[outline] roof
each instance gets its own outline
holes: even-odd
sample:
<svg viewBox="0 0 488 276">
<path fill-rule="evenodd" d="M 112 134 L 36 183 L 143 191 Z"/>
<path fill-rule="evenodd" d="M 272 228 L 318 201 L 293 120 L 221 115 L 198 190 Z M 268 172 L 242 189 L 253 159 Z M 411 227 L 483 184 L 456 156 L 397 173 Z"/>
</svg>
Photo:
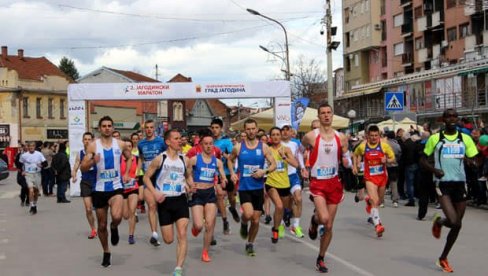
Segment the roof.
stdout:
<svg viewBox="0 0 488 276">
<path fill-rule="evenodd" d="M 192 82 L 192 78 L 191 77 L 187 77 L 179 73 L 176 75 L 167 82 Z"/>
<path fill-rule="evenodd" d="M 160 81 L 143 75 L 132 71 L 127 71 L 121 70 L 105 67 L 105 69 L 115 72 L 128 78 L 136 82 L 160 82 Z"/>
<path fill-rule="evenodd" d="M 204 99 L 209 107 L 211 111 L 214 116 L 226 116 L 228 108 L 226 104 L 221 101 L 217 99 Z M 188 112 L 191 112 L 197 100 L 190 99 L 192 100 L 186 100 L 185 103 L 186 101 L 185 107 Z"/>
<path fill-rule="evenodd" d="M 42 81 L 42 77 L 47 76 L 58 76 L 66 79 L 72 82 L 74 82 L 71 78 L 66 75 L 54 64 L 45 57 L 20 57 L 16 55 L 9 55 L 5 58 L 0 55 L 0 67 L 4 67 L 16 71 L 20 79 L 26 79 L 31 80 Z"/>
</svg>

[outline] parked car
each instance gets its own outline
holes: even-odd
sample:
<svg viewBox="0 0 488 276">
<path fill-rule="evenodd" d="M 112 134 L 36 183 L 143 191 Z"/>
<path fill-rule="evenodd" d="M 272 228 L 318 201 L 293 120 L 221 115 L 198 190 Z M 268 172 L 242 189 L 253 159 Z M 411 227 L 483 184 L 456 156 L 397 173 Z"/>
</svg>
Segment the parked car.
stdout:
<svg viewBox="0 0 488 276">
<path fill-rule="evenodd" d="M 8 167 L 7 163 L 4 163 L 6 162 L 0 159 L 0 180 L 6 179 L 9 175 Z"/>
</svg>

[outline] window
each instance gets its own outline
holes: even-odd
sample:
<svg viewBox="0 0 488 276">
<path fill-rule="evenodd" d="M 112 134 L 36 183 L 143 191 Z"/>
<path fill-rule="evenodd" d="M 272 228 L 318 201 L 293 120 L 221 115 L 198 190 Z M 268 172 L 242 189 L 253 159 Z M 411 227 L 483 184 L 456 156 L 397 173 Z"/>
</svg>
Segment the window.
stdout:
<svg viewBox="0 0 488 276">
<path fill-rule="evenodd" d="M 424 48 L 424 42 L 423 37 L 419 37 L 415 39 L 415 49 L 418 50 Z"/>
<path fill-rule="evenodd" d="M 184 121 L 183 116 L 183 104 L 180 102 L 174 102 L 173 105 L 173 120 L 176 121 Z"/>
<path fill-rule="evenodd" d="M 348 31 L 345 35 L 346 44 L 346 48 L 349 47 L 350 47 L 350 34 Z"/>
<path fill-rule="evenodd" d="M 456 5 L 457 0 L 447 0 L 446 3 L 446 5 L 447 9 L 455 7 Z"/>
<path fill-rule="evenodd" d="M 404 20 L 403 15 L 404 14 L 399 14 L 395 16 L 394 17 L 394 27 L 401 27 L 399 26 L 403 25 Z"/>
<path fill-rule="evenodd" d="M 53 119 L 54 118 L 53 115 L 53 105 L 54 101 L 53 98 L 49 98 L 48 101 L 48 117 L 49 119 Z"/>
<path fill-rule="evenodd" d="M 404 52 L 404 44 L 402 43 L 397 43 L 399 44 L 394 44 L 394 54 L 395 56 L 402 55 Z"/>
<path fill-rule="evenodd" d="M 60 119 L 65 119 L 65 99 L 60 99 Z"/>
<path fill-rule="evenodd" d="M 348 72 L 351 71 L 351 63 L 350 59 L 351 60 L 350 56 L 349 56 L 345 58 L 346 67 L 346 71 Z"/>
<path fill-rule="evenodd" d="M 42 119 L 42 98 L 36 98 L 36 118 L 41 119 Z"/>
<path fill-rule="evenodd" d="M 381 17 L 383 15 L 385 15 L 386 8 L 385 7 L 385 0 L 381 0 L 380 3 L 380 13 Z"/>
<path fill-rule="evenodd" d="M 370 37 L 370 25 L 367 25 L 366 28 L 366 37 Z"/>
<path fill-rule="evenodd" d="M 348 22 L 349 24 L 349 15 L 350 11 L 349 13 L 349 8 L 345 8 L 344 11 L 344 17 L 346 25 Z"/>
<path fill-rule="evenodd" d="M 359 55 L 358 54 L 354 54 L 354 66 L 357 67 L 359 66 Z"/>
<path fill-rule="evenodd" d="M 24 119 L 25 118 L 30 118 L 29 115 L 29 98 L 27 97 L 23 97 L 22 109 Z"/>
<path fill-rule="evenodd" d="M 457 40 L 457 29 L 458 28 L 454 27 L 452 28 L 451 28 L 447 30 L 447 34 L 448 42 L 454 41 Z"/>
<path fill-rule="evenodd" d="M 463 24 L 459 26 L 459 34 L 460 38 L 463 38 L 469 35 L 469 23 L 465 23 L 467 24 Z"/>
<path fill-rule="evenodd" d="M 417 18 L 422 17 L 423 13 L 422 15 L 422 6 L 419 6 L 415 8 L 414 11 L 414 16 L 417 20 Z"/>
<path fill-rule="evenodd" d="M 370 6 L 369 0 L 365 0 L 365 11 L 369 11 L 369 4 Z"/>
</svg>

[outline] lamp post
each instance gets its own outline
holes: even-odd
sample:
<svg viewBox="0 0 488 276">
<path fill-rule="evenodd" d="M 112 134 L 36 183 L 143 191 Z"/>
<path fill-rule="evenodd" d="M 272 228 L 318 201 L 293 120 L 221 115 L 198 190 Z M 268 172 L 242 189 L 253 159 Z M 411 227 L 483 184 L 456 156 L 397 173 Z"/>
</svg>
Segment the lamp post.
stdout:
<svg viewBox="0 0 488 276">
<path fill-rule="evenodd" d="M 274 19 L 259 13 L 259 12 L 252 9 L 246 9 L 249 13 L 254 15 L 259 16 L 276 23 L 283 29 L 285 36 L 285 41 L 286 65 L 286 80 L 290 80 L 291 79 L 290 68 L 289 55 L 288 40 L 286 28 L 278 21 Z M 265 47 L 260 46 L 260 48 L 269 53 L 272 53 L 265 48 Z"/>
<path fill-rule="evenodd" d="M 353 131 L 353 119 L 357 118 L 356 117 L 356 111 L 352 109 L 347 112 L 347 116 L 350 120 L 349 125 L 350 123 L 350 133 L 352 137 Z"/>
</svg>

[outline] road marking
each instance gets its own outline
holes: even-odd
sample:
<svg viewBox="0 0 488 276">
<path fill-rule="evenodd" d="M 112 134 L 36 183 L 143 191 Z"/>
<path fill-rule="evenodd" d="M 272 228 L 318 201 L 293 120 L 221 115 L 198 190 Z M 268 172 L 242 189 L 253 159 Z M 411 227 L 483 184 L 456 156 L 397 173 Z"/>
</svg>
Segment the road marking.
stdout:
<svg viewBox="0 0 488 276">
<path fill-rule="evenodd" d="M 357 273 L 366 276 L 375 276 L 375 275 L 349 262 L 329 252 L 326 252 L 327 256 L 336 261 L 342 264 Z M 292 240 L 299 242 L 313 250 L 319 252 L 319 247 L 312 244 L 308 242 L 303 239 L 300 239 L 288 233 L 285 233 L 285 237 L 286 237 Z M 271 230 L 272 227 L 262 223 L 260 224 L 269 230 Z"/>
<path fill-rule="evenodd" d="M 0 195 L 0 199 L 5 199 L 16 198 L 14 197 L 18 196 L 19 192 L 17 191 L 12 191 L 8 192 L 1 192 Z"/>
</svg>

